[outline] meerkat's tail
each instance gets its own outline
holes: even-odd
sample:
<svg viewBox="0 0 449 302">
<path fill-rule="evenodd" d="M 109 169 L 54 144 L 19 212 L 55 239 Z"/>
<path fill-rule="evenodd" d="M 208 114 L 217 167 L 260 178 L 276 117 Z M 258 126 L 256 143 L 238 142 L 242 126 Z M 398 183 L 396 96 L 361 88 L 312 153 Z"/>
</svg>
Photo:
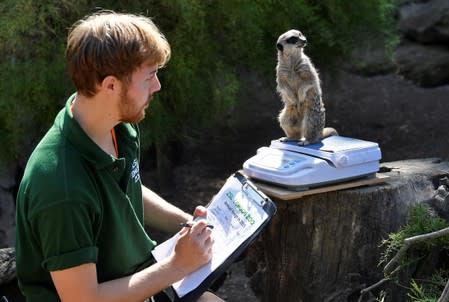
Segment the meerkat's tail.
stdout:
<svg viewBox="0 0 449 302">
<path fill-rule="evenodd" d="M 337 130 L 331 127 L 325 127 L 322 132 L 322 138 L 325 138 L 331 136 L 338 135 L 338 134 Z"/>
</svg>

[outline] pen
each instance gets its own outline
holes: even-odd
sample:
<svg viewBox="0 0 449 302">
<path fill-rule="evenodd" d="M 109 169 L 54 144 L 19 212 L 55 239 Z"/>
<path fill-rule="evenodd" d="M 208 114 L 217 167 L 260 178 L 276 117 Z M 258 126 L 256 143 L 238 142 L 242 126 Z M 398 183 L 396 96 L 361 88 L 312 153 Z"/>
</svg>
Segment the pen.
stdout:
<svg viewBox="0 0 449 302">
<path fill-rule="evenodd" d="M 191 223 L 180 223 L 180 226 L 183 227 L 188 227 L 188 228 L 192 227 L 193 224 Z M 211 229 L 215 228 L 214 227 L 212 224 L 208 224 L 205 226 Z"/>
</svg>

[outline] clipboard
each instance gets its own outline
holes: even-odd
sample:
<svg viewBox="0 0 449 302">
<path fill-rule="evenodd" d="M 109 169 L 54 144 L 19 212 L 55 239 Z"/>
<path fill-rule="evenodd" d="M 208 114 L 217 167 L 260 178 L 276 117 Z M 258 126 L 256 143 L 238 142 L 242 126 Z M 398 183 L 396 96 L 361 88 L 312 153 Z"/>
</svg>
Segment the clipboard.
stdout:
<svg viewBox="0 0 449 302">
<path fill-rule="evenodd" d="M 214 211 L 212 218 L 221 220 L 213 222 L 215 232 L 217 227 L 228 226 L 227 223 L 233 224 L 234 228 L 238 229 L 240 225 L 244 234 L 240 235 L 240 233 L 234 230 L 229 231 L 229 238 L 220 237 L 215 239 L 214 246 L 218 244 L 227 244 L 226 247 L 229 251 L 221 253 L 216 257 L 215 251 L 210 262 L 182 280 L 172 285 L 169 289 L 170 293 L 176 302 L 190 302 L 195 301 L 228 269 L 258 236 L 275 214 L 276 207 L 272 200 L 268 197 L 240 172 L 237 172 L 230 176 L 218 193 L 214 197 L 208 205 L 208 213 Z M 193 279 L 197 273 L 201 275 L 201 279 L 193 281 L 200 283 L 186 293 L 183 293 L 180 289 L 184 283 L 189 278 Z M 156 260 L 163 259 L 159 253 L 158 246 L 152 252 Z M 176 241 L 175 236 L 160 245 L 169 244 L 173 245 Z M 231 248 L 227 242 L 219 242 L 229 240 L 237 246 Z M 227 209 L 229 212 L 224 213 L 219 209 Z M 236 239 L 231 236 L 241 236 Z M 232 213 L 232 217 L 225 215 Z M 202 274 L 201 270 L 208 271 Z M 221 250 L 218 245 L 217 250 Z M 172 253 L 167 250 L 166 253 Z M 221 260 L 220 257 L 226 257 Z M 212 263 L 217 260 L 216 264 Z"/>
</svg>

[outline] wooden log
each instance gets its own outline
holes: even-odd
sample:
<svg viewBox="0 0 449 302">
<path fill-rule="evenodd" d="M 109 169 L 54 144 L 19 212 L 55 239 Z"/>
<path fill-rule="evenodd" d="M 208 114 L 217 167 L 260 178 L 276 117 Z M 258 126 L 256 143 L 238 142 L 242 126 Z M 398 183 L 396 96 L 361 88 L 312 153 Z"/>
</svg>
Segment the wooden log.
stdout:
<svg viewBox="0 0 449 302">
<path fill-rule="evenodd" d="M 13 280 L 16 276 L 16 271 L 15 252 L 14 248 L 2 248 L 4 249 L 0 249 L 0 285 L 6 284 L 7 283 Z"/>
<path fill-rule="evenodd" d="M 449 163 L 434 159 L 391 162 L 382 164 L 380 174 L 389 176 L 384 183 L 349 189 L 319 193 L 289 200 L 272 197 L 278 208 L 276 215 L 255 244 L 250 247 L 246 259 L 247 272 L 250 276 L 253 289 L 263 302 L 274 301 L 305 302 L 342 301 L 356 301 L 361 289 L 382 279 L 382 267 L 378 266 L 380 256 L 382 249 L 380 245 L 389 233 L 397 231 L 406 221 L 409 205 L 430 200 L 436 195 L 439 179 L 449 174 Z M 406 301 L 398 293 L 395 301 Z M 269 190 L 261 189 L 268 195 L 272 195 Z"/>
</svg>

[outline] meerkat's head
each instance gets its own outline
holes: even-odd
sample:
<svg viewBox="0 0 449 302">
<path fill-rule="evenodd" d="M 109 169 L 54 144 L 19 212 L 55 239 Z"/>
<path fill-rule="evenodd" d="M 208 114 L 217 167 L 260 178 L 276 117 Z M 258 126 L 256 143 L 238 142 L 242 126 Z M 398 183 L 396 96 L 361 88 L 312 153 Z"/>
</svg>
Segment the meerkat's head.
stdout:
<svg viewBox="0 0 449 302">
<path fill-rule="evenodd" d="M 296 54 L 298 53 L 302 54 L 303 48 L 307 45 L 307 40 L 305 36 L 298 30 L 293 29 L 286 32 L 279 36 L 276 46 L 279 54 L 285 55 Z"/>
</svg>

